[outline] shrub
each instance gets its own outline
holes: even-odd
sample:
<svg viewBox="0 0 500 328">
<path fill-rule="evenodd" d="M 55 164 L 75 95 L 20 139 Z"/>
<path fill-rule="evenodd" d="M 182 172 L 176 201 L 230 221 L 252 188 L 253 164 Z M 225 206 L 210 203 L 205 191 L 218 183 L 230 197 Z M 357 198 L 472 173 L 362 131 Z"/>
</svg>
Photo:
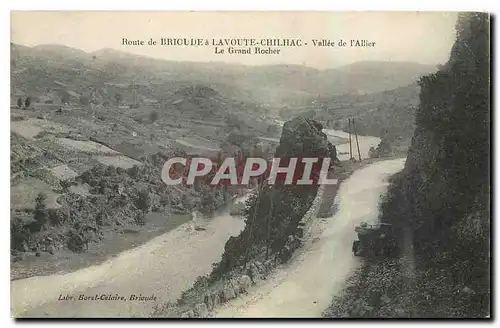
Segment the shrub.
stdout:
<svg viewBox="0 0 500 328">
<path fill-rule="evenodd" d="M 20 251 L 24 251 L 23 246 L 29 237 L 29 232 L 24 223 L 22 219 L 16 216 L 11 216 L 10 227 L 11 240 L 11 244 L 10 248 L 15 249 Z"/>
<path fill-rule="evenodd" d="M 144 189 L 139 192 L 136 202 L 136 207 L 141 210 L 145 212 L 149 210 L 151 203 L 150 194 L 148 190 L 146 189 Z"/>
<path fill-rule="evenodd" d="M 84 240 L 80 234 L 73 230 L 70 230 L 68 238 L 67 245 L 70 250 L 74 252 L 83 252 L 86 244 Z"/>
<path fill-rule="evenodd" d="M 31 104 L 32 100 L 32 99 L 31 97 L 27 97 L 25 101 L 25 108 L 29 108 Z"/>
</svg>

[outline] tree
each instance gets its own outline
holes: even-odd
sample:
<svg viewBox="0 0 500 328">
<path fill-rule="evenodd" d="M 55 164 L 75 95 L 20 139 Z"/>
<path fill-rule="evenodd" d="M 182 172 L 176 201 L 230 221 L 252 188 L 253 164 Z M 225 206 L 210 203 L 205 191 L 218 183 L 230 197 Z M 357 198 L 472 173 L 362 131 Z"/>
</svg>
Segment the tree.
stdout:
<svg viewBox="0 0 500 328">
<path fill-rule="evenodd" d="M 25 108 L 29 108 L 30 104 L 31 106 L 31 101 L 32 101 L 31 97 L 27 97 L 25 101 Z"/>
<path fill-rule="evenodd" d="M 150 194 L 148 190 L 146 189 L 144 189 L 139 192 L 139 194 L 136 203 L 137 208 L 145 212 L 149 210 L 151 203 Z"/>
<path fill-rule="evenodd" d="M 60 96 L 61 102 L 61 103 L 65 104 L 63 103 L 67 103 L 69 102 L 71 97 L 69 93 L 65 91 L 63 91 Z"/>
<path fill-rule="evenodd" d="M 82 236 L 77 230 L 74 229 L 69 232 L 67 243 L 68 248 L 72 251 L 79 253 L 79 252 L 83 252 L 86 244 L 86 242 Z"/>
<path fill-rule="evenodd" d="M 45 193 L 41 192 L 37 195 L 35 202 L 36 202 L 35 207 L 34 217 L 37 223 L 38 228 L 40 228 L 45 224 L 47 220 L 47 216 L 46 209 L 45 201 L 47 197 Z"/>
<path fill-rule="evenodd" d="M 45 209 L 45 201 L 47 197 L 45 193 L 41 192 L 37 195 L 35 202 L 36 202 L 36 206 L 35 208 Z"/>
<path fill-rule="evenodd" d="M 72 186 L 72 182 L 69 180 L 62 180 L 59 182 L 61 186 L 64 193 L 68 192 L 70 187 Z"/>
<path fill-rule="evenodd" d="M 18 108 L 22 108 L 23 104 L 22 98 L 20 96 L 17 101 L 17 104 Z"/>
</svg>

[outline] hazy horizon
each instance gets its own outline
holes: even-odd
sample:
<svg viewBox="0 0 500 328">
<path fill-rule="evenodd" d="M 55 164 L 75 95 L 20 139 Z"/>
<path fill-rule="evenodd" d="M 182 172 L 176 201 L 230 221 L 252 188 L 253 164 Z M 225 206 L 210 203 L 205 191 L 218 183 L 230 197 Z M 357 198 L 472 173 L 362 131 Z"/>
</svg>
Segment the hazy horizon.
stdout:
<svg viewBox="0 0 500 328">
<path fill-rule="evenodd" d="M 56 46 L 67 47 L 73 49 L 78 50 L 90 55 L 96 52 L 106 50 L 110 50 L 123 53 L 134 56 L 139 56 L 157 60 L 173 62 L 186 63 L 207 64 L 212 63 L 232 65 L 243 66 L 263 66 L 261 67 L 270 66 L 301 66 L 320 71 L 344 67 L 353 64 L 366 62 L 401 63 L 410 63 L 433 66 L 441 63 L 432 64 L 428 63 L 421 63 L 416 61 L 400 60 L 396 61 L 392 60 L 369 60 L 371 59 L 362 60 L 346 64 L 341 64 L 330 67 L 319 68 L 302 64 L 288 63 L 279 63 L 251 64 L 219 60 L 206 61 L 182 60 L 175 60 L 162 58 L 139 54 L 123 50 L 111 48 L 103 48 L 88 52 L 85 50 L 63 44 L 53 43 L 45 43 L 32 46 L 19 43 L 10 42 L 14 44 L 31 48 L 34 48 L 38 46 Z"/>
<path fill-rule="evenodd" d="M 214 62 L 252 66 L 271 65 L 300 65 L 318 69 L 329 69 L 364 61 L 413 62 L 426 65 L 442 64 L 447 61 L 455 36 L 455 24 L 457 13 L 452 12 L 234 12 L 99 12 L 77 11 L 73 12 L 37 11 L 12 11 L 11 16 L 11 42 L 30 47 L 49 44 L 63 45 L 89 53 L 107 48 L 135 55 L 140 55 L 157 59 L 182 62 Z M 120 43 L 125 36 L 130 40 L 136 39 L 193 37 L 206 38 L 301 38 L 308 41 L 312 39 L 364 39 L 376 42 L 376 46 L 371 48 L 337 48 L 307 46 L 299 48 L 282 48 L 280 55 L 220 55 L 214 53 L 213 47 L 159 46 L 125 46 Z"/>
</svg>

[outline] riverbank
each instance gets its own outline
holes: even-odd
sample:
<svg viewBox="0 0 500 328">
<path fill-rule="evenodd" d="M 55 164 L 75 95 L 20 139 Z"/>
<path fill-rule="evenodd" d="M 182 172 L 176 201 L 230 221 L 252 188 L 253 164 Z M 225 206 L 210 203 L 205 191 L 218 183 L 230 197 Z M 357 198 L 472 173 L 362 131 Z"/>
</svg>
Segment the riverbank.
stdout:
<svg viewBox="0 0 500 328">
<path fill-rule="evenodd" d="M 38 257 L 33 253 L 22 254 L 22 259 L 11 263 L 11 280 L 25 279 L 30 277 L 37 276 L 68 273 L 94 265 L 100 264 L 114 257 L 123 252 L 139 246 L 158 236 L 168 232 L 193 219 L 192 213 L 184 214 L 173 214 L 171 215 L 151 212 L 146 217 L 147 220 L 145 225 L 140 227 L 139 226 L 102 230 L 102 239 L 97 243 L 90 243 L 88 248 L 85 252 L 77 253 L 67 249 L 60 249 L 51 254 L 44 252 L 40 252 Z"/>
<path fill-rule="evenodd" d="M 106 229 L 102 229 L 101 239 L 96 243 L 89 243 L 89 248 L 84 252 L 79 253 L 73 252 L 67 249 L 59 249 L 50 254 L 46 252 L 40 252 L 37 257 L 35 253 L 29 253 L 23 254 L 21 259 L 16 261 L 11 261 L 11 281 L 28 278 L 36 276 L 46 276 L 56 274 L 64 274 L 73 272 L 91 266 L 99 265 L 117 256 L 121 253 L 143 245 L 153 239 L 177 228 L 180 226 L 193 220 L 193 213 L 179 214 L 175 214 L 156 212 L 151 212 L 146 215 L 145 225 L 141 226 L 124 226 Z M 220 206 L 212 215 L 219 215 L 225 211 L 229 211 L 236 199 L 237 198 L 233 198 L 226 203 Z"/>
<path fill-rule="evenodd" d="M 90 318 L 148 317 L 156 305 L 175 300 L 180 297 L 182 291 L 192 286 L 197 277 L 209 273 L 213 263 L 219 260 L 224 250 L 224 245 L 228 238 L 239 234 L 245 224 L 241 218 L 231 216 L 226 209 L 222 214 L 209 218 L 200 217 L 156 237 L 144 244 L 124 252 L 102 263 L 69 273 L 46 276 L 39 276 L 11 281 L 11 303 L 12 315 L 18 318 L 46 317 L 69 318 L 79 317 Z M 58 301 L 59 295 L 71 295 L 77 297 L 81 295 L 91 295 L 118 294 L 127 298 L 134 295 L 154 296 L 154 300 L 143 302 L 84 302 L 76 300 Z"/>
</svg>

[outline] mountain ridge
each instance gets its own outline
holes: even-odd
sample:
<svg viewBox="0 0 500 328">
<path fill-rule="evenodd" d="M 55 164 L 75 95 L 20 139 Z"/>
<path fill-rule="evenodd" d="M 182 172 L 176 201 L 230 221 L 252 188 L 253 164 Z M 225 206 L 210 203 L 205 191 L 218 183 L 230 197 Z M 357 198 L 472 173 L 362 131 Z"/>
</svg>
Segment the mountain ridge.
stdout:
<svg viewBox="0 0 500 328">
<path fill-rule="evenodd" d="M 217 85 L 223 94 L 244 101 L 255 101 L 265 106 L 272 107 L 275 113 L 284 106 L 305 105 L 311 98 L 349 94 L 367 94 L 392 89 L 415 82 L 420 76 L 437 70 L 436 66 L 404 62 L 393 62 L 365 61 L 339 67 L 322 70 L 301 65 L 275 65 L 253 66 L 232 63 L 172 61 L 139 55 L 109 48 L 105 48 L 89 53 L 62 45 L 41 45 L 30 47 L 11 43 L 11 65 L 17 69 L 22 68 L 31 70 L 33 74 L 44 74 L 39 79 L 47 81 L 46 75 L 52 75 L 56 78 L 58 74 L 68 77 L 66 83 L 71 83 L 71 76 L 77 73 L 79 83 L 74 88 L 88 84 L 94 84 L 98 81 L 117 83 L 162 84 L 166 86 L 183 81 L 205 84 Z M 14 86 L 19 87 L 23 85 L 29 87 L 35 79 L 29 76 L 19 77 L 14 70 Z"/>
</svg>

